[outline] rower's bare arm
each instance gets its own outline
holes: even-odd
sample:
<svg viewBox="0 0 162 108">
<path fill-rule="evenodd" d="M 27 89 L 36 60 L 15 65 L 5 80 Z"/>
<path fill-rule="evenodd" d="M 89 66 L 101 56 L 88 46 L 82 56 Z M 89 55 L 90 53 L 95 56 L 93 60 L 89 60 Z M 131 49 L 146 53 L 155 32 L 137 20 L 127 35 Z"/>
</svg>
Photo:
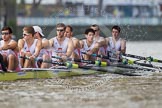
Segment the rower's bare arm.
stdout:
<svg viewBox="0 0 162 108">
<path fill-rule="evenodd" d="M 99 43 L 95 43 L 95 45 L 93 49 L 92 48 L 92 53 L 97 53 L 99 49 L 100 45 Z"/>
<path fill-rule="evenodd" d="M 52 37 L 49 41 L 49 46 L 52 47 L 53 47 L 53 39 Z"/>
<path fill-rule="evenodd" d="M 105 45 L 107 46 L 109 43 L 109 37 L 105 38 Z"/>
<path fill-rule="evenodd" d="M 66 54 L 67 58 L 68 56 L 69 58 L 74 50 L 74 46 L 73 43 L 71 39 L 69 39 L 68 44 L 68 46 Z"/>
<path fill-rule="evenodd" d="M 98 42 L 100 46 L 101 47 L 106 45 L 106 41 L 104 37 L 101 37 L 101 40 Z"/>
<path fill-rule="evenodd" d="M 48 48 L 49 46 L 49 41 L 46 39 L 42 41 L 42 48 Z"/>
<path fill-rule="evenodd" d="M 80 46 L 80 43 L 78 39 L 74 39 L 73 41 L 74 47 L 74 49 L 78 48 L 82 48 Z"/>
<path fill-rule="evenodd" d="M 40 51 L 42 47 L 42 43 L 41 40 L 38 40 L 35 48 L 35 53 L 33 54 L 36 58 L 38 56 Z"/>
<path fill-rule="evenodd" d="M 125 53 L 126 51 L 126 40 L 122 39 L 121 44 L 121 53 Z"/>
<path fill-rule="evenodd" d="M 83 48 L 84 44 L 82 40 L 79 41 L 80 45 L 80 48 Z"/>
<path fill-rule="evenodd" d="M 14 50 L 16 47 L 17 49 L 17 42 L 16 41 L 12 41 L 8 44 L 4 44 L 2 47 L 3 50 L 5 50 L 9 49 Z"/>
<path fill-rule="evenodd" d="M 23 48 L 24 46 L 24 42 L 25 43 L 23 39 L 19 39 L 18 42 L 18 47 L 20 52 Z"/>
</svg>

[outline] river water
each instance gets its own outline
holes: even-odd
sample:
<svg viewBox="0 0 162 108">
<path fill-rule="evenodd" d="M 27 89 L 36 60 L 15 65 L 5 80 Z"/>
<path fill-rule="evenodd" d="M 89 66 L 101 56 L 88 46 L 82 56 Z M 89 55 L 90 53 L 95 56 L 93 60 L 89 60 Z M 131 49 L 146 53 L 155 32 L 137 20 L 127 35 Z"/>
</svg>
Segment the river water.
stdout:
<svg viewBox="0 0 162 108">
<path fill-rule="evenodd" d="M 135 76 L 137 77 L 130 76 L 126 76 L 114 74 L 99 74 L 87 76 L 82 76 L 65 78 L 45 79 L 26 80 L 22 80 L 10 82 L 0 82 L 0 108 L 55 108 L 53 107 L 60 108 L 109 108 L 160 108 L 162 105 L 162 72 L 157 72 L 150 76 Z M 127 42 L 127 53 L 135 54 L 145 56 L 152 56 L 159 59 L 162 59 L 162 42 L 160 41 L 153 42 L 147 41 L 149 42 Z"/>
</svg>

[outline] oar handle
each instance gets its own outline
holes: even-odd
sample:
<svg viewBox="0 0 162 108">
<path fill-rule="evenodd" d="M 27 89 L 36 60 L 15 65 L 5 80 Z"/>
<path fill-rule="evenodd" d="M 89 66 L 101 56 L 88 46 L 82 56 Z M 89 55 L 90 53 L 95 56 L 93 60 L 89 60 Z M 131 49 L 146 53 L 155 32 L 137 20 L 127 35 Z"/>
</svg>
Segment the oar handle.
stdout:
<svg viewBox="0 0 162 108">
<path fill-rule="evenodd" d="M 105 59 L 109 59 L 109 57 L 107 56 L 99 55 L 95 54 L 91 54 L 90 56 L 95 57 L 104 58 Z M 80 53 L 87 54 L 86 52 L 82 52 Z"/>
</svg>

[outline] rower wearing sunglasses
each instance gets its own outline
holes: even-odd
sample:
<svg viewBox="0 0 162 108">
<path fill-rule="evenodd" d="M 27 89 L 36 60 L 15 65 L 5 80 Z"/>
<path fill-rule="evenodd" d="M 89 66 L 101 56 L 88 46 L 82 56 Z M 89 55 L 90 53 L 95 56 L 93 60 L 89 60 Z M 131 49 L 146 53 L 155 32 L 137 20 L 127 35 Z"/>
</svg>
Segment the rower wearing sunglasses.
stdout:
<svg viewBox="0 0 162 108">
<path fill-rule="evenodd" d="M 74 50 L 74 48 L 72 40 L 64 36 L 65 30 L 65 25 L 62 23 L 58 23 L 56 26 L 56 36 L 50 39 L 49 41 L 52 52 L 52 56 L 57 56 L 61 57 L 64 62 L 65 60 L 66 62 L 67 58 L 69 58 Z M 54 58 L 51 60 L 56 61 L 58 61 Z"/>
<path fill-rule="evenodd" d="M 31 26 L 27 26 L 23 28 L 23 38 L 18 40 L 18 44 L 20 55 L 19 54 L 20 58 L 20 63 L 21 67 L 26 68 L 31 68 L 38 67 L 36 61 L 35 63 L 35 58 L 37 58 L 42 47 L 42 45 L 41 40 L 35 39 L 34 36 L 35 32 L 33 27 Z"/>
<path fill-rule="evenodd" d="M 17 43 L 16 41 L 12 39 L 12 29 L 9 27 L 3 27 L 1 31 L 2 36 L 2 40 L 0 42 L 0 51 L 1 55 L 0 59 L 1 57 L 0 63 L 1 61 L 1 67 L 3 71 L 6 71 L 11 72 L 19 68 L 17 67 L 19 66 L 17 54 L 18 54 L 18 48 Z"/>
</svg>

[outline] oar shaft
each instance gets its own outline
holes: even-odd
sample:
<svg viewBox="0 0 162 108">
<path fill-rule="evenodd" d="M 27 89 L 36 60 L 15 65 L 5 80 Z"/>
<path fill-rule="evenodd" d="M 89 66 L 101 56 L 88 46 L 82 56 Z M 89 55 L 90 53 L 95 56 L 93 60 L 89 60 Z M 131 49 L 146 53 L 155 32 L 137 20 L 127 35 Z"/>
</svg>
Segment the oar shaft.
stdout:
<svg viewBox="0 0 162 108">
<path fill-rule="evenodd" d="M 142 60 L 146 60 L 146 57 L 139 56 L 130 54 L 123 54 L 123 56 L 135 58 Z"/>
<path fill-rule="evenodd" d="M 110 59 L 109 58 L 108 56 L 99 55 L 95 54 L 91 54 L 90 56 L 102 58 L 106 59 Z M 88 54 L 86 52 L 82 52 L 84 54 Z"/>
<path fill-rule="evenodd" d="M 162 67 L 153 65 L 152 64 L 140 63 L 136 61 L 127 59 L 128 60 L 128 64 L 136 64 L 142 66 L 150 67 L 153 68 L 157 68 L 162 69 Z"/>
<path fill-rule="evenodd" d="M 153 62 L 157 62 L 162 63 L 162 60 L 159 60 L 152 57 L 145 57 L 131 54 L 123 54 L 123 56 L 129 57 L 136 58 L 140 60 L 145 60 Z"/>
<path fill-rule="evenodd" d="M 97 66 L 104 66 L 102 67 L 107 66 L 107 62 L 102 62 L 98 60 L 94 61 L 90 60 L 76 59 L 67 58 L 69 59 L 66 59 L 71 61 L 78 62 L 91 64 L 95 64 Z M 63 58 L 56 56 L 52 56 L 52 58 L 61 59 Z"/>
<path fill-rule="evenodd" d="M 162 60 L 154 59 L 153 58 L 153 62 L 157 62 L 162 63 Z"/>
<path fill-rule="evenodd" d="M 91 64 L 95 64 L 95 62 L 93 61 L 80 59 L 75 59 L 69 58 L 66 60 L 74 61 L 75 62 L 79 62 Z M 52 56 L 52 58 L 61 59 L 63 58 L 56 56 Z"/>
</svg>

